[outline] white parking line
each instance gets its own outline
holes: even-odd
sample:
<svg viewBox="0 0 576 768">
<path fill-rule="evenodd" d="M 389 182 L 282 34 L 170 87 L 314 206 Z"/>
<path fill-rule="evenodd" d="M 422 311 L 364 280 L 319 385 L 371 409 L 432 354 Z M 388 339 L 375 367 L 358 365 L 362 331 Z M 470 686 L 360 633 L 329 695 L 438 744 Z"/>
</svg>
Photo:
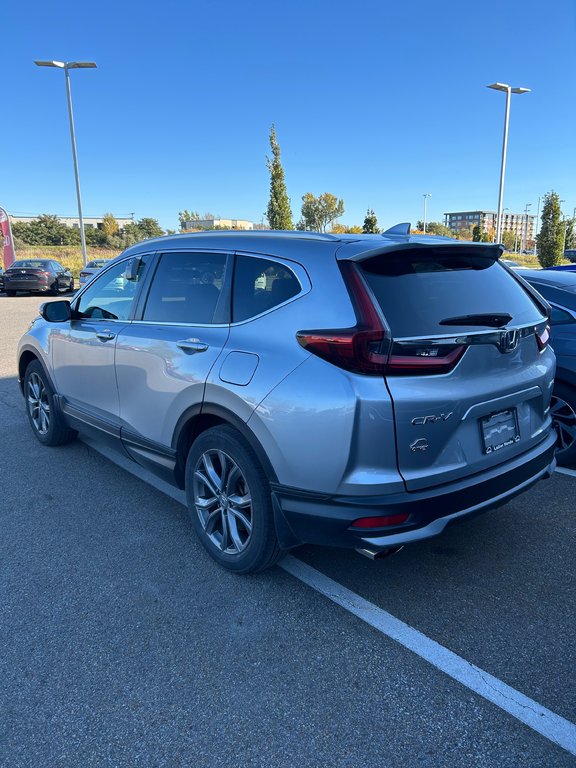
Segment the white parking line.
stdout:
<svg viewBox="0 0 576 768">
<path fill-rule="evenodd" d="M 315 569 L 289 555 L 279 564 L 283 569 L 374 628 L 397 642 L 468 688 L 496 705 L 549 740 L 560 746 L 576 756 L 576 725 L 551 711 L 451 651 L 374 604 L 366 600 Z"/>
<path fill-rule="evenodd" d="M 568 468 L 562 467 L 556 467 L 555 471 L 559 473 L 569 475 L 575 477 L 576 477 L 576 470 Z"/>
<path fill-rule="evenodd" d="M 308 565 L 292 556 L 287 556 L 279 565 L 282 569 L 354 615 L 388 637 L 394 640 L 466 687 L 494 704 L 549 740 L 576 756 L 576 725 L 541 705 L 480 668 L 472 664 L 427 636 Z M 117 465 L 151 485 L 181 504 L 186 505 L 185 493 L 166 483 L 135 463 L 112 450 L 83 437 L 85 443 Z M 576 471 L 557 467 L 557 471 L 576 476 Z"/>
</svg>

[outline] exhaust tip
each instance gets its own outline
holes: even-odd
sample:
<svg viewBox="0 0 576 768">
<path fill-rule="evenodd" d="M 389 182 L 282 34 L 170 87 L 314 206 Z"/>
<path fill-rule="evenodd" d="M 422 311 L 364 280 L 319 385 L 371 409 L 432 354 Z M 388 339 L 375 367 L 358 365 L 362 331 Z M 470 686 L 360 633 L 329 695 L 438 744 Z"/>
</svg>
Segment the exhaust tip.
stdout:
<svg viewBox="0 0 576 768">
<path fill-rule="evenodd" d="M 376 550 L 365 548 L 356 548 L 356 552 L 372 560 L 379 560 L 387 557 L 397 553 L 403 549 L 403 545 L 399 545 L 401 546 L 392 547 L 384 549 Z"/>
</svg>

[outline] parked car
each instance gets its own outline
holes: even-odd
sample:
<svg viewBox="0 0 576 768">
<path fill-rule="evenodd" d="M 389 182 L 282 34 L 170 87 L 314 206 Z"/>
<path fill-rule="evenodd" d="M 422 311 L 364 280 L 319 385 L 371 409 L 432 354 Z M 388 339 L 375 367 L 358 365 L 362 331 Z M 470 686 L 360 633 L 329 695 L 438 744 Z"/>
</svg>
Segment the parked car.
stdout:
<svg viewBox="0 0 576 768">
<path fill-rule="evenodd" d="M 545 268 L 545 272 L 550 270 L 555 271 L 572 271 L 572 272 L 576 271 L 576 263 L 572 264 L 566 265 L 561 265 L 550 267 Z"/>
<path fill-rule="evenodd" d="M 576 249 L 566 249 L 564 252 L 564 257 L 568 259 L 571 263 L 576 263 Z"/>
<path fill-rule="evenodd" d="M 499 261 L 501 261 L 501 263 L 505 264 L 510 267 L 519 267 L 520 265 L 519 263 L 515 261 L 510 259 L 503 258 Z"/>
<path fill-rule="evenodd" d="M 0 267 L 0 292 L 3 292 L 4 290 L 4 272 L 2 267 Z"/>
<path fill-rule="evenodd" d="M 550 343 L 555 352 L 557 360 L 556 376 L 551 406 L 551 411 L 559 433 L 559 449 L 557 453 L 557 461 L 563 465 L 576 464 L 576 271 L 557 271 L 553 269 L 544 270 L 522 270 L 518 273 L 531 284 L 552 305 Z"/>
<path fill-rule="evenodd" d="M 95 273 L 107 264 L 109 260 L 105 259 L 95 259 L 90 261 L 89 261 L 80 273 L 79 277 L 79 281 L 81 286 L 87 282 Z"/>
<path fill-rule="evenodd" d="M 74 279 L 71 272 L 56 261 L 51 259 L 27 259 L 15 261 L 4 273 L 4 288 L 7 296 L 13 296 L 18 292 L 38 292 L 56 294 L 63 292 L 74 291 Z"/>
<path fill-rule="evenodd" d="M 540 295 L 498 262 L 503 246 L 456 241 L 449 238 L 409 235 L 409 225 L 400 225 L 379 236 L 337 235 L 303 232 L 219 232 L 182 235 L 145 241 L 127 250 L 98 273 L 71 301 L 48 302 L 19 344 L 19 378 L 31 426 L 40 443 L 57 446 L 84 432 L 118 447 L 186 492 L 192 522 L 205 549 L 224 567 L 243 574 L 272 566 L 284 551 L 304 542 L 355 548 L 374 558 L 442 532 L 451 522 L 502 504 L 554 470 L 556 436 L 548 410 L 556 361 L 548 343 L 548 307 Z"/>
</svg>

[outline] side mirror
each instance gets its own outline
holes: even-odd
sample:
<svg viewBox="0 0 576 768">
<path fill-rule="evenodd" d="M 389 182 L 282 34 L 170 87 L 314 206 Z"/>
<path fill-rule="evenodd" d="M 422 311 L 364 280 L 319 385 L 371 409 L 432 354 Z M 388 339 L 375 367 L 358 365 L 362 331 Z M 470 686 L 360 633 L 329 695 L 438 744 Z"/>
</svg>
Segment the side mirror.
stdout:
<svg viewBox="0 0 576 768">
<path fill-rule="evenodd" d="M 48 322 L 64 322 L 71 319 L 71 306 L 69 301 L 65 300 L 60 300 L 56 301 L 43 303 L 40 307 L 40 315 Z"/>
<path fill-rule="evenodd" d="M 126 279 L 130 281 L 136 281 L 138 277 L 138 272 L 141 262 L 140 257 L 133 257 L 129 262 L 125 274 Z"/>
</svg>

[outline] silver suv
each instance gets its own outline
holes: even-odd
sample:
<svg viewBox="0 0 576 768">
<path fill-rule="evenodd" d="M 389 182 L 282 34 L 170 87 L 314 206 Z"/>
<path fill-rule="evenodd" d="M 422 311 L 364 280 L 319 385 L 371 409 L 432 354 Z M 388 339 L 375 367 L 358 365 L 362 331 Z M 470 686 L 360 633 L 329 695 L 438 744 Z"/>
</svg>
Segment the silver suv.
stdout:
<svg viewBox="0 0 576 768">
<path fill-rule="evenodd" d="M 149 240 L 132 247 L 102 269 L 71 301 L 48 302 L 19 344 L 19 378 L 33 432 L 46 446 L 66 443 L 82 431 L 109 443 L 186 491 L 193 524 L 206 550 L 223 566 L 241 574 L 261 570 L 277 561 L 282 552 L 304 542 L 356 548 L 375 558 L 410 542 L 440 534 L 451 521 L 500 505 L 553 471 L 555 441 L 549 410 L 555 363 L 548 339 L 548 307 L 534 290 L 499 262 L 502 246 L 454 241 L 448 238 L 409 236 L 409 225 L 400 225 L 379 236 L 347 236 L 301 232 L 214 232 Z"/>
</svg>

